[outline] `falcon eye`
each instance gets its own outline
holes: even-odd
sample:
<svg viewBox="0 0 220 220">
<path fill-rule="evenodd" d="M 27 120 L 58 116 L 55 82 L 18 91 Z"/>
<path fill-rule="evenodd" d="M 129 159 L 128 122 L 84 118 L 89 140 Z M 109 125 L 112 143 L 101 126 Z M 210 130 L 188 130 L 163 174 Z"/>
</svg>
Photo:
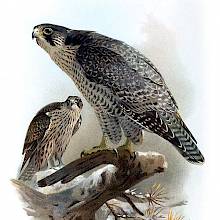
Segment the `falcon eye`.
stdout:
<svg viewBox="0 0 220 220">
<path fill-rule="evenodd" d="M 53 33 L 53 29 L 49 28 L 44 28 L 43 31 L 44 34 L 47 35 L 51 35 Z"/>
</svg>

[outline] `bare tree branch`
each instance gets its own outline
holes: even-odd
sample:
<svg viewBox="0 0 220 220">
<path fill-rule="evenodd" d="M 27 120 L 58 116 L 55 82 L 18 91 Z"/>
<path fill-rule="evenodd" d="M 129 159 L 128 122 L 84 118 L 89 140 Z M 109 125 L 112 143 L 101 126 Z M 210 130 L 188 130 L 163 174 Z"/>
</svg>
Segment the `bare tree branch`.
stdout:
<svg viewBox="0 0 220 220">
<path fill-rule="evenodd" d="M 76 160 L 40 181 L 39 182 L 39 186 L 48 186 L 44 188 L 34 188 L 16 180 L 12 180 L 15 186 L 24 199 L 28 204 L 29 214 L 36 216 L 50 216 L 51 219 L 58 220 L 62 219 L 67 220 L 73 219 L 76 220 L 94 220 L 96 211 L 109 200 L 119 197 L 126 199 L 132 207 L 139 215 L 143 214 L 135 205 L 132 201 L 124 192 L 131 187 L 143 180 L 157 173 L 163 172 L 167 165 L 164 156 L 158 153 L 152 152 L 143 153 L 137 152 L 132 155 L 124 148 L 120 148 L 117 154 L 113 151 L 106 151 L 98 152 L 92 155 Z M 95 171 L 87 177 L 78 176 L 102 164 L 109 164 Z M 68 182 L 68 184 L 61 184 Z M 56 183 L 60 181 L 61 183 Z"/>
<path fill-rule="evenodd" d="M 130 198 L 129 196 L 128 196 L 124 193 L 121 194 L 121 195 L 130 205 L 133 209 L 134 210 L 139 214 L 139 215 L 144 216 L 143 212 L 142 212 L 138 209 L 134 203 Z"/>
</svg>

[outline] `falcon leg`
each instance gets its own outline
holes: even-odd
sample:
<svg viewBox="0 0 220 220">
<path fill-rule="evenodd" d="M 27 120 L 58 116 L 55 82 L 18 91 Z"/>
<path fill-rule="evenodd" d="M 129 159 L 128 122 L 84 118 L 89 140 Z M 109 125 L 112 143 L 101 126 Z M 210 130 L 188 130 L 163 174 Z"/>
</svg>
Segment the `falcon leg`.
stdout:
<svg viewBox="0 0 220 220">
<path fill-rule="evenodd" d="M 62 166 L 63 168 L 64 164 L 62 160 L 62 158 L 63 154 L 57 153 L 56 153 L 54 157 L 55 164 L 55 168 L 53 169 L 59 170 Z"/>
<path fill-rule="evenodd" d="M 60 167 L 65 165 L 64 164 L 62 160 L 62 158 L 61 158 L 59 159 L 58 160 L 58 165 L 56 166 Z"/>
<path fill-rule="evenodd" d="M 48 164 L 48 169 L 51 169 L 55 167 L 54 157 L 52 155 L 51 158 L 50 156 L 47 162 Z"/>
<path fill-rule="evenodd" d="M 95 153 L 99 151 L 108 150 L 113 150 L 109 148 L 108 148 L 106 144 L 106 141 L 104 136 L 103 134 L 102 139 L 99 145 L 92 148 L 88 150 L 85 150 L 81 152 L 81 157 Z"/>
</svg>

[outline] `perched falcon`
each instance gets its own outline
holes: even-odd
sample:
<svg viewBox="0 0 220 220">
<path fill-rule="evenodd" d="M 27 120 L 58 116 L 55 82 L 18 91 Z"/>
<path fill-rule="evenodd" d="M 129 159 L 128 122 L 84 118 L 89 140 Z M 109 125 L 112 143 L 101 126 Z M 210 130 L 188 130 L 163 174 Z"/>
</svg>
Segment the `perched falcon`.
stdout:
<svg viewBox="0 0 220 220">
<path fill-rule="evenodd" d="M 179 115 L 177 105 L 171 93 L 165 83 L 159 71 L 147 58 L 132 47 L 121 41 L 107 37 L 92 31 L 74 30 L 61 26 L 50 24 L 42 24 L 34 27 L 32 37 L 36 39 L 37 44 L 45 50 L 56 64 L 70 77 L 87 100 L 93 107 L 96 113 L 103 131 L 104 137 L 108 136 L 112 143 L 117 144 L 121 139 L 123 131 L 128 140 L 127 143 L 132 142 L 135 144 L 142 142 L 142 130 L 148 130 L 162 137 L 172 143 L 184 158 L 190 162 L 195 163 L 204 163 L 204 157 L 196 146 L 197 142 Z M 101 144 L 105 146 L 103 137 Z"/>
<path fill-rule="evenodd" d="M 19 179 L 24 181 L 31 180 L 34 174 L 38 171 L 46 167 L 55 167 L 55 161 L 58 161 L 58 165 L 62 165 L 62 156 L 72 137 L 80 127 L 82 119 L 81 118 L 81 112 L 83 104 L 80 98 L 76 96 L 69 96 L 65 102 L 58 102 L 52 103 L 46 106 L 39 111 L 30 123 L 25 140 L 24 146 L 23 150 L 24 158 Z"/>
</svg>

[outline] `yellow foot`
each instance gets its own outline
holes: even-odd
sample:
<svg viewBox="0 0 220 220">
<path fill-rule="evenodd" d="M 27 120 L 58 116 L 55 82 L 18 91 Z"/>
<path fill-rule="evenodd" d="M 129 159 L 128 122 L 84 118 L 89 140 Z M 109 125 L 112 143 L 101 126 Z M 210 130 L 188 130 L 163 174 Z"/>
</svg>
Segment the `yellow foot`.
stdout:
<svg viewBox="0 0 220 220">
<path fill-rule="evenodd" d="M 134 147 L 133 149 L 132 142 L 128 139 L 127 138 L 125 144 L 118 147 L 118 149 L 127 150 L 129 152 L 130 156 L 131 159 L 135 159 L 136 155 L 135 154 Z"/>
<path fill-rule="evenodd" d="M 81 157 L 87 156 L 92 154 L 95 153 L 102 151 L 104 151 L 113 150 L 110 148 L 106 148 L 108 147 L 104 148 L 99 146 L 95 146 L 95 147 L 90 148 L 92 149 L 82 151 L 81 153 Z"/>
<path fill-rule="evenodd" d="M 81 152 L 81 157 L 87 156 L 92 154 L 95 153 L 102 151 L 107 151 L 112 150 L 117 151 L 111 148 L 107 147 L 106 142 L 104 137 L 103 135 L 100 145 L 94 147 L 88 150 L 85 150 Z M 117 155 L 117 152 L 116 153 Z"/>
</svg>

